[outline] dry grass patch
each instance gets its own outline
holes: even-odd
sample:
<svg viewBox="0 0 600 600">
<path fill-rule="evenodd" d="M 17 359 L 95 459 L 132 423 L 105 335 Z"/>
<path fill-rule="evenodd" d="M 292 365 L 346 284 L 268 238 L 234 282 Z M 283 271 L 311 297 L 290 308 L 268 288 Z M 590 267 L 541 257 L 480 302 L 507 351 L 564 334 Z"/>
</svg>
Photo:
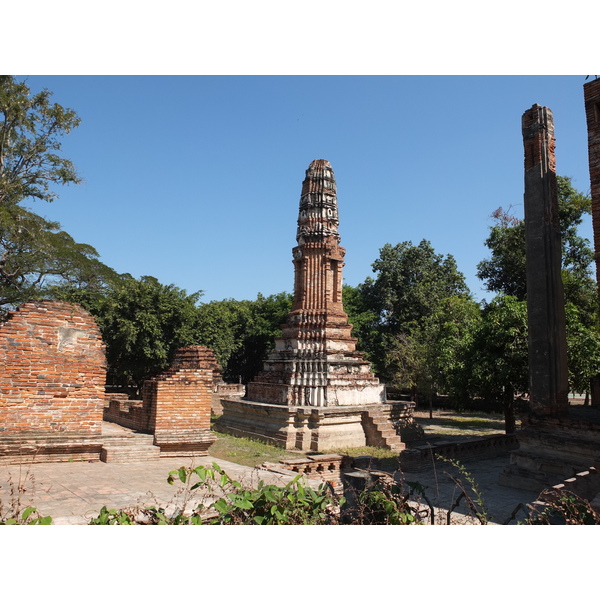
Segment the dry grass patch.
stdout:
<svg viewBox="0 0 600 600">
<path fill-rule="evenodd" d="M 415 411 L 415 419 L 423 428 L 427 437 L 446 438 L 450 441 L 457 441 L 461 438 L 497 434 L 505 433 L 503 415 L 491 413 L 473 412 L 435 411 L 431 420 L 427 411 Z"/>
<path fill-rule="evenodd" d="M 297 458 L 299 453 L 293 453 L 282 448 L 260 441 L 247 438 L 239 438 L 226 434 L 215 432 L 217 437 L 216 442 L 210 447 L 209 452 L 211 456 L 246 466 L 253 467 L 258 466 L 264 462 L 277 462 L 283 459 L 290 458 Z"/>
</svg>

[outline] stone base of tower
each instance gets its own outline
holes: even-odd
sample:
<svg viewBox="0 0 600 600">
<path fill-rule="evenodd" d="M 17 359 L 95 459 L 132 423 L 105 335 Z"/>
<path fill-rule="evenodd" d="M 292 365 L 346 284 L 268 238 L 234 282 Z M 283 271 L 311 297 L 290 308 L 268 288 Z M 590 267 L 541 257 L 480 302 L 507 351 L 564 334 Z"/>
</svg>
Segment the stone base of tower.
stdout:
<svg viewBox="0 0 600 600">
<path fill-rule="evenodd" d="M 412 419 L 412 410 L 414 406 L 413 402 L 387 404 L 322 407 L 277 405 L 244 399 L 236 400 L 222 400 L 223 414 L 213 427 L 217 431 L 240 437 L 248 437 L 261 440 L 289 450 L 321 452 L 343 448 L 369 446 L 384 447 L 400 452 L 406 447 L 397 433 L 398 423 Z"/>
<path fill-rule="evenodd" d="M 576 407 L 570 406 L 568 414 L 558 417 L 531 414 L 523 417 L 523 427 L 517 434 L 519 448 L 511 453 L 510 465 L 499 475 L 499 484 L 506 486 L 539 492 L 544 489 L 558 484 L 591 466 L 600 456 L 600 411 L 595 408 Z"/>
</svg>

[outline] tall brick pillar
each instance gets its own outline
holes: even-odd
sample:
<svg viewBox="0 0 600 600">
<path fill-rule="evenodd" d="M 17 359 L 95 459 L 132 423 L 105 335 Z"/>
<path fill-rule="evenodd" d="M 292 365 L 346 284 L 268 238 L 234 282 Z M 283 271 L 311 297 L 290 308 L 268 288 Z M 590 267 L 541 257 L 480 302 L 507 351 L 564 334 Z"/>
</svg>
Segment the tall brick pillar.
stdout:
<svg viewBox="0 0 600 600">
<path fill-rule="evenodd" d="M 591 194 L 592 202 L 592 219 L 593 225 L 596 273 L 599 295 L 600 293 L 600 79 L 596 79 L 584 85 L 584 97 L 588 136 L 588 150 Z M 594 378 L 592 385 L 592 406 L 600 406 L 600 374 Z"/>
<path fill-rule="evenodd" d="M 561 278 L 561 249 L 554 151 L 554 129 L 551 111 L 537 104 L 524 113 L 522 122 L 525 153 L 525 211 L 527 266 L 527 291 L 529 339 L 530 386 L 532 413 L 522 415 L 522 426 L 517 433 L 519 448 L 511 453 L 510 465 L 499 474 L 499 484 L 538 492 L 586 470 L 595 463 L 600 455 L 600 425 L 596 415 L 590 415 L 589 409 L 579 406 L 568 406 L 568 395 L 564 299 Z"/>
<path fill-rule="evenodd" d="M 549 109 L 536 104 L 522 116 L 522 128 L 525 157 L 525 189 L 524 200 L 526 233 L 527 293 L 529 343 L 530 396 L 532 409 L 539 414 L 557 415 L 566 413 L 568 409 L 568 383 L 564 297 L 561 275 L 561 245 L 554 149 L 555 145 L 553 117 Z"/>
</svg>

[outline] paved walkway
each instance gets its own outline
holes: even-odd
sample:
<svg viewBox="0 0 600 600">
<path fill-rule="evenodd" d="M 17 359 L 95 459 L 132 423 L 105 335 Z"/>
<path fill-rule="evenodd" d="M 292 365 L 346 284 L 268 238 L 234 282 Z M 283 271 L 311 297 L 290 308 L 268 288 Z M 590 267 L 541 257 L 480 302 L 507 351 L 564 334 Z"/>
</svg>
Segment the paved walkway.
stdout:
<svg viewBox="0 0 600 600">
<path fill-rule="evenodd" d="M 192 466 L 192 462 L 184 458 L 172 458 L 155 461 L 124 464 L 96 462 L 81 462 L 34 464 L 29 466 L 7 465 L 0 466 L 0 498 L 5 505 L 9 504 L 11 487 L 9 479 L 16 485 L 20 481 L 26 491 L 21 496 L 21 507 L 35 506 L 42 515 L 52 515 L 54 524 L 87 524 L 92 517 L 97 516 L 103 506 L 110 508 L 123 508 L 141 505 L 168 506 L 178 499 L 183 487 L 178 478 L 173 486 L 167 483 L 168 473 L 183 466 Z M 219 464 L 231 477 L 249 485 L 256 485 L 259 479 L 257 470 L 210 457 L 195 458 L 193 466 Z M 260 471 L 260 478 L 269 483 L 285 485 L 292 477 Z"/>
<path fill-rule="evenodd" d="M 407 481 L 415 481 L 426 487 L 425 494 L 434 507 L 436 524 L 445 524 L 447 511 L 453 506 L 462 491 L 450 477 L 452 476 L 461 483 L 472 500 L 478 500 L 466 477 L 471 478 L 475 483 L 483 501 L 483 506 L 491 524 L 502 524 L 510 519 L 513 512 L 519 504 L 526 505 L 536 501 L 538 494 L 534 492 L 501 486 L 498 482 L 498 475 L 509 463 L 509 455 L 490 459 L 462 462 L 466 474 L 445 463 L 438 463 L 436 468 L 419 473 L 406 473 L 404 476 Z M 452 524 L 479 524 L 478 518 L 466 516 L 470 511 L 464 497 L 452 514 Z M 526 519 L 526 513 L 520 509 L 510 524 Z M 421 508 L 427 507 L 426 502 L 421 502 Z"/>
<path fill-rule="evenodd" d="M 10 465 L 0 466 L 0 498 L 6 506 L 10 503 L 11 479 L 14 485 L 20 483 L 25 489 L 21 498 L 21 507 L 35 506 L 41 514 L 52 516 L 54 524 L 86 524 L 105 505 L 111 508 L 123 508 L 140 505 L 170 506 L 178 499 L 178 491 L 183 487 L 178 482 L 173 486 L 167 483 L 168 472 L 183 466 L 191 466 L 191 462 L 183 458 L 171 458 L 158 461 L 126 464 L 95 462 L 49 463 L 26 466 Z M 508 463 L 508 457 L 464 463 L 477 483 L 493 522 L 500 523 L 507 519 L 518 504 L 535 501 L 537 494 L 500 486 L 497 482 L 498 474 Z M 448 468 L 438 466 L 437 470 L 405 475 L 408 481 L 417 481 L 427 487 L 426 494 L 436 509 L 436 523 L 446 523 L 445 513 L 461 492 L 447 475 Z M 253 469 L 209 456 L 196 459 L 195 466 L 201 464 L 209 466 L 214 460 L 232 477 L 248 485 L 256 485 L 260 478 L 268 483 L 283 485 L 293 477 Z M 453 524 L 478 522 L 465 516 L 468 510 L 464 498 L 453 516 Z M 521 519 L 525 516 L 521 511 L 516 518 Z"/>
</svg>

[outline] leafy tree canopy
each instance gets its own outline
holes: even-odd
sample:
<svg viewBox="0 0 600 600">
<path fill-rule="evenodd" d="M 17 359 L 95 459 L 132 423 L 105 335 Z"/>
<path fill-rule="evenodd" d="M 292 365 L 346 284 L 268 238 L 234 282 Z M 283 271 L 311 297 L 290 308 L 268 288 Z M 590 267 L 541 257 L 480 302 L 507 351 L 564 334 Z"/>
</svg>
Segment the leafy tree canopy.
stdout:
<svg viewBox="0 0 600 600">
<path fill-rule="evenodd" d="M 274 346 L 274 338 L 281 333 L 280 328 L 291 308 L 293 296 L 284 292 L 266 297 L 259 293 L 255 301 L 238 301 L 231 299 L 211 302 L 200 306 L 196 326 L 197 339 L 200 343 L 213 349 L 223 369 L 223 376 L 226 380 L 249 382 L 262 370 L 262 364 L 268 353 Z"/>
<path fill-rule="evenodd" d="M 386 244 L 380 251 L 380 257 L 371 265 L 377 276 L 375 280 L 368 279 L 362 286 L 373 309 L 378 312 L 382 324 L 392 331 L 408 330 L 432 314 L 443 299 L 454 295 L 469 296 L 469 291 L 462 273 L 458 271 L 454 257 L 436 254 L 429 241 L 423 240 L 416 247 L 410 242 L 403 242 L 396 245 Z"/>
<path fill-rule="evenodd" d="M 58 155 L 61 148 L 60 138 L 69 133 L 80 124 L 80 120 L 74 111 L 50 102 L 51 92 L 45 90 L 33 95 L 25 83 L 16 81 L 13 76 L 0 76 L 0 204 L 17 204 L 28 198 L 51 201 L 58 197 L 52 188 L 53 184 L 79 183 L 81 179 L 77 174 L 71 161 Z"/>
<path fill-rule="evenodd" d="M 436 254 L 429 241 L 423 239 L 417 247 L 407 241 L 396 245 L 386 244 L 380 251 L 380 256 L 373 264 L 373 270 L 377 275 L 376 279 L 369 278 L 356 288 L 344 287 L 345 307 L 354 326 L 353 334 L 359 338 L 359 349 L 366 352 L 380 377 L 400 387 L 423 388 L 432 385 L 433 376 L 428 359 L 429 335 L 442 335 L 433 323 L 449 298 L 461 298 L 466 301 L 471 299 L 463 274 L 459 272 L 453 257 Z"/>
<path fill-rule="evenodd" d="M 197 316 L 197 304 L 203 292 L 190 294 L 174 285 L 163 285 L 155 277 L 144 276 L 137 280 L 130 276 L 123 276 L 109 293 L 101 294 L 78 290 L 63 291 L 62 299 L 80 302 L 97 319 L 106 347 L 107 360 L 109 367 L 107 382 L 114 385 L 134 385 L 138 387 L 147 379 L 159 373 L 168 367 L 177 349 L 197 342 L 194 327 Z"/>
<path fill-rule="evenodd" d="M 82 289 L 101 290 L 111 281 L 118 279 L 117 273 L 102 263 L 96 250 L 90 245 L 78 243 L 67 233 L 61 230 L 58 223 L 49 221 L 17 205 L 0 205 L 0 311 L 5 311 L 23 302 L 53 295 L 53 289 L 58 285 Z"/>
<path fill-rule="evenodd" d="M 513 296 L 521 300 L 526 300 L 525 226 L 524 221 L 510 215 L 510 209 L 506 212 L 500 207 L 492 215 L 495 222 L 485 243 L 491 252 L 490 258 L 482 260 L 477 267 L 477 276 L 485 281 L 486 288 L 490 291 Z M 583 215 L 591 213 L 591 198 L 575 189 L 572 185 L 569 177 L 557 176 L 559 214 L 561 230 L 562 256 L 563 278 L 568 278 L 570 285 L 564 288 L 567 300 L 573 299 L 568 294 L 578 295 L 582 293 L 578 286 L 589 287 L 588 281 L 591 276 L 591 266 L 593 259 L 593 253 L 587 240 L 578 235 L 578 226 L 582 223 Z"/>
<path fill-rule="evenodd" d="M 78 126 L 80 121 L 74 111 L 50 102 L 51 93 L 47 90 L 33 95 L 25 83 L 16 81 L 12 76 L 0 76 L 0 314 L 23 302 L 50 295 L 54 286 L 99 289 L 119 276 L 100 262 L 98 254 L 92 246 L 78 243 L 55 222 L 49 221 L 22 206 L 25 200 L 53 201 L 57 197 L 55 186 L 81 182 L 71 161 L 59 155 L 62 137 Z"/>
</svg>

